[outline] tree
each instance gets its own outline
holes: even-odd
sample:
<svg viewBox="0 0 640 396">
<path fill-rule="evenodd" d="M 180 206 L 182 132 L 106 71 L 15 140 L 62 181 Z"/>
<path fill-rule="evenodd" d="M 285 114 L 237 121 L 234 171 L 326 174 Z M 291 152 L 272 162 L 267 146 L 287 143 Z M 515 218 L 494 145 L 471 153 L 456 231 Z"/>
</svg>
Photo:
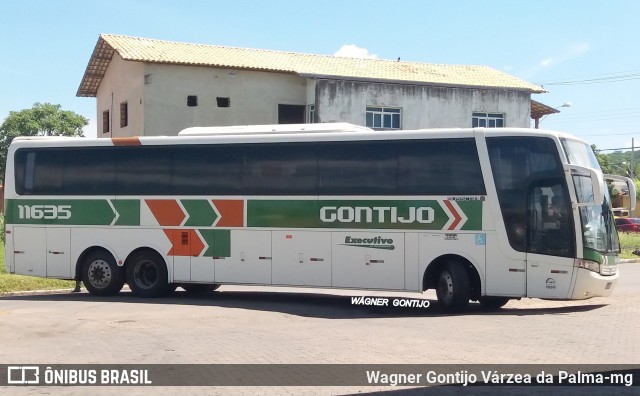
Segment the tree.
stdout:
<svg viewBox="0 0 640 396">
<path fill-rule="evenodd" d="M 71 111 L 63 110 L 60 105 L 45 103 L 35 103 L 31 109 L 10 112 L 0 127 L 0 175 L 4 176 L 8 148 L 14 138 L 20 136 L 83 136 L 83 128 L 90 122 L 86 118 Z"/>
<path fill-rule="evenodd" d="M 595 145 L 591 145 L 592 150 L 593 150 L 599 164 L 602 169 L 603 173 L 608 174 L 615 174 L 613 166 L 610 159 L 610 156 L 601 152 Z"/>
</svg>

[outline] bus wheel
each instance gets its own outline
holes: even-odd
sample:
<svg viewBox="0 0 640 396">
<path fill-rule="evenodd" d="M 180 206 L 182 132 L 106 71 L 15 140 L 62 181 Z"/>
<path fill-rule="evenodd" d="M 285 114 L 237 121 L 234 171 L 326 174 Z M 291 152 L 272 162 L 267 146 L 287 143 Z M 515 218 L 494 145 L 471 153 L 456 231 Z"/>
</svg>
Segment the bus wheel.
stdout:
<svg viewBox="0 0 640 396">
<path fill-rule="evenodd" d="M 465 310 L 469 304 L 470 292 L 470 287 L 469 276 L 463 265 L 457 262 L 448 262 L 439 274 L 436 292 L 440 308 L 445 312 L 459 312 Z"/>
<path fill-rule="evenodd" d="M 218 289 L 221 286 L 217 284 L 182 284 L 181 286 L 188 294 L 197 295 L 201 295 L 210 293 Z"/>
<path fill-rule="evenodd" d="M 109 253 L 102 251 L 97 251 L 90 254 L 86 259 L 83 266 L 82 275 L 82 280 L 85 287 L 91 294 L 95 295 L 104 296 L 115 295 L 121 290 L 124 284 L 125 278 L 123 269 L 117 266 L 114 258 Z"/>
<path fill-rule="evenodd" d="M 506 297 L 488 296 L 480 297 L 478 301 L 485 310 L 496 310 L 504 306 L 510 299 Z"/>
<path fill-rule="evenodd" d="M 168 281 L 167 267 L 161 256 L 155 252 L 151 251 L 140 251 L 131 256 L 127 261 L 126 268 L 126 274 L 127 282 L 134 295 L 141 297 L 158 297 L 167 294 L 170 287 Z"/>
</svg>

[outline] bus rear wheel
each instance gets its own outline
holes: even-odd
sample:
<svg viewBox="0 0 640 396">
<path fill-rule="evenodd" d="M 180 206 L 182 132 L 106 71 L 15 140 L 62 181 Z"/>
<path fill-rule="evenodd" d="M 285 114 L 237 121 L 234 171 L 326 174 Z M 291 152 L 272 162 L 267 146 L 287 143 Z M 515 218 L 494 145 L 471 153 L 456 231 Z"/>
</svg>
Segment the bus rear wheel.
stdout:
<svg viewBox="0 0 640 396">
<path fill-rule="evenodd" d="M 443 268 L 439 275 L 436 290 L 437 297 L 440 308 L 445 312 L 451 313 L 464 311 L 468 307 L 470 296 L 470 284 L 468 272 L 463 265 L 457 262 L 448 262 Z"/>
<path fill-rule="evenodd" d="M 93 295 L 108 296 L 117 294 L 123 287 L 125 280 L 124 272 L 122 268 L 117 266 L 114 258 L 108 252 L 102 251 L 97 251 L 89 254 L 84 262 L 82 271 L 81 278 L 86 289 Z"/>
<path fill-rule="evenodd" d="M 170 286 L 168 282 L 168 276 L 166 264 L 160 255 L 154 251 L 140 251 L 132 255 L 127 261 L 126 267 L 127 283 L 135 296 L 144 297 L 157 297 L 162 296 L 168 293 Z"/>
</svg>

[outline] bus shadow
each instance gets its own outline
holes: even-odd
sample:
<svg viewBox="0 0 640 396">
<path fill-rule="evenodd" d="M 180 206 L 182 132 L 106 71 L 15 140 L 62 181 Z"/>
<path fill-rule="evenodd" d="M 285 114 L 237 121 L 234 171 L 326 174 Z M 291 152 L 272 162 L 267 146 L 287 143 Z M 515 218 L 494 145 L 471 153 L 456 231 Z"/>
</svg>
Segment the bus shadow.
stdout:
<svg viewBox="0 0 640 396">
<path fill-rule="evenodd" d="M 179 290 L 165 297 L 159 298 L 142 298 L 133 296 L 130 291 L 123 291 L 116 296 L 104 297 L 94 296 L 88 293 L 52 293 L 0 296 L 0 300 L 48 301 L 48 302 L 63 301 L 110 302 L 163 305 L 187 305 L 242 309 L 269 312 L 276 312 L 304 317 L 331 319 L 382 318 L 409 317 L 440 317 L 466 315 L 526 316 L 541 315 L 554 315 L 587 312 L 607 306 L 606 304 L 590 304 L 555 307 L 529 308 L 509 308 L 508 306 L 496 311 L 486 311 L 477 303 L 470 303 L 467 312 L 456 314 L 441 313 L 437 300 L 376 295 L 375 298 L 388 299 L 387 306 L 359 305 L 354 303 L 351 296 L 306 292 L 237 291 L 233 290 L 225 291 L 223 286 L 221 290 L 208 294 L 195 296 Z M 424 300 L 429 303 L 429 307 L 409 307 L 393 306 L 393 300 L 419 300 L 424 305 Z"/>
</svg>

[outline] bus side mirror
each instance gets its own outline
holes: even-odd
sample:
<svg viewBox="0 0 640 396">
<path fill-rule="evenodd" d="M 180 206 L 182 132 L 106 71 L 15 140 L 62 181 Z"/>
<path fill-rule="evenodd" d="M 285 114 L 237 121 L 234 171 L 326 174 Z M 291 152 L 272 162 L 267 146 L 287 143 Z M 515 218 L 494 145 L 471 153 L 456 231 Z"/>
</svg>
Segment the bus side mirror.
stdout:
<svg viewBox="0 0 640 396">
<path fill-rule="evenodd" d="M 604 191 L 603 189 L 605 185 L 604 180 L 602 173 L 595 171 L 597 170 L 576 165 L 564 164 L 564 169 L 572 174 L 586 175 L 590 178 L 593 194 L 593 205 L 602 205 L 604 202 Z"/>
<path fill-rule="evenodd" d="M 605 174 L 604 177 L 607 180 L 618 181 L 626 183 L 629 192 L 630 202 L 630 211 L 634 211 L 636 208 L 636 188 L 635 184 L 632 179 L 622 176 L 617 175 Z"/>
</svg>

